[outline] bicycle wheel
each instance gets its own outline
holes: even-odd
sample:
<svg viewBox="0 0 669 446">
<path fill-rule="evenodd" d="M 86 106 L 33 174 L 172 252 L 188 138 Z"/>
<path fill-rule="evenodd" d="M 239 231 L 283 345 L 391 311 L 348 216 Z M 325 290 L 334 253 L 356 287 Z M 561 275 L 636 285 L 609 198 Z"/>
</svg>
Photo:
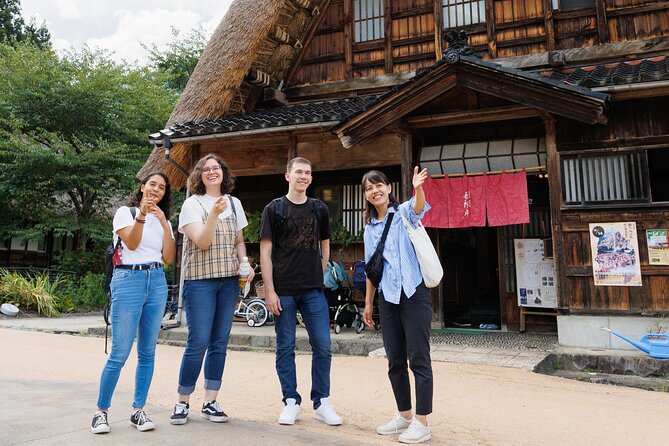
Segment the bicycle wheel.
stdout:
<svg viewBox="0 0 669 446">
<path fill-rule="evenodd" d="M 260 300 L 255 300 L 248 303 L 245 314 L 247 323 L 251 318 L 254 322 L 252 326 L 259 327 L 265 324 L 268 318 L 268 314 L 266 306 L 264 302 Z"/>
</svg>

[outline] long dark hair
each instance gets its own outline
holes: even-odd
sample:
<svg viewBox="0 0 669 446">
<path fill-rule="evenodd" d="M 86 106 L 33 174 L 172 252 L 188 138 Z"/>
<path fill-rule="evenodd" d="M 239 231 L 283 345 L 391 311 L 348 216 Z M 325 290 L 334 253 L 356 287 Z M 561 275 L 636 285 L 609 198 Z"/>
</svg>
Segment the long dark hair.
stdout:
<svg viewBox="0 0 669 446">
<path fill-rule="evenodd" d="M 213 159 L 220 165 L 223 177 L 223 180 L 220 187 L 220 192 L 224 195 L 230 193 L 234 189 L 235 183 L 235 176 L 230 171 L 228 166 L 221 157 L 213 153 L 210 153 L 201 158 L 196 164 L 188 178 L 187 185 L 189 191 L 193 194 L 198 195 L 203 195 L 207 193 L 201 176 L 204 165 L 208 160 Z"/>
<path fill-rule="evenodd" d="M 141 190 L 141 186 L 146 184 L 150 178 L 157 175 L 162 177 L 165 182 L 165 194 L 157 205 L 163 212 L 167 220 L 169 220 L 170 216 L 172 201 L 172 193 L 169 178 L 163 172 L 153 172 L 144 177 L 137 188 L 137 190 L 130 195 L 128 202 L 128 206 L 134 206 L 139 207 L 140 204 L 143 197 L 143 193 Z"/>
<path fill-rule="evenodd" d="M 375 170 L 371 170 L 363 175 L 361 183 L 362 184 L 363 194 L 367 182 L 374 184 L 382 183 L 389 186 L 391 184 L 387 176 L 382 172 Z M 369 224 L 372 218 L 378 218 L 378 214 L 375 207 L 370 202 L 365 199 L 365 208 L 363 216 L 364 222 L 365 225 Z M 389 197 L 389 206 L 392 206 L 396 211 L 399 205 L 399 202 L 391 191 Z"/>
</svg>

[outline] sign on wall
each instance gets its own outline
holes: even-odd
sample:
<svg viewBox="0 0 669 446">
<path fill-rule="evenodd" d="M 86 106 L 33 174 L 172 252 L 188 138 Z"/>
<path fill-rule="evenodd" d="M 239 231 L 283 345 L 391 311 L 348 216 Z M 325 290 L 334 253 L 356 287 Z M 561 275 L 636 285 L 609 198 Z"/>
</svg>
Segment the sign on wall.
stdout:
<svg viewBox="0 0 669 446">
<path fill-rule="evenodd" d="M 589 225 L 591 246 L 593 275 L 595 285 L 602 286 L 642 286 L 636 223 L 632 222 L 617 222 L 613 223 L 594 223 Z"/>
<path fill-rule="evenodd" d="M 669 252 L 668 231 L 665 229 L 655 229 L 651 230 L 646 230 L 649 262 L 650 265 L 669 265 Z"/>
<path fill-rule="evenodd" d="M 540 239 L 514 239 L 516 268 L 517 296 L 519 306 L 528 307 L 557 308 L 556 287 L 556 278 L 553 260 L 545 257 L 544 241 Z"/>
</svg>

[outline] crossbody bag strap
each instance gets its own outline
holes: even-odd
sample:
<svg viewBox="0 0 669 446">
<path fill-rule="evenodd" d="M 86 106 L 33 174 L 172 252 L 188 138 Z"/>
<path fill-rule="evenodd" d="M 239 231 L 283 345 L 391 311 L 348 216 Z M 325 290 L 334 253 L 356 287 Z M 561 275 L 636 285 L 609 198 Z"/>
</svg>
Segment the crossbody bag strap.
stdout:
<svg viewBox="0 0 669 446">
<path fill-rule="evenodd" d="M 391 224 L 393 218 L 395 213 L 390 213 L 386 222 L 382 236 L 377 246 L 377 250 L 382 251 L 383 251 L 385 243 Z"/>
</svg>

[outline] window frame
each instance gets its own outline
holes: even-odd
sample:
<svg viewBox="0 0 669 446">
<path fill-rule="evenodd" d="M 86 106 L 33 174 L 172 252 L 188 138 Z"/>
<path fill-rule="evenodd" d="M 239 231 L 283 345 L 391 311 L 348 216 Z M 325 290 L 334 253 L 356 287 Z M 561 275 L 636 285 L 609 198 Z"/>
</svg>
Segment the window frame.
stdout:
<svg viewBox="0 0 669 446">
<path fill-rule="evenodd" d="M 353 12 L 352 28 L 352 38 L 353 44 L 358 44 L 382 40 L 385 38 L 385 26 L 387 18 L 385 12 L 385 2 L 391 0 L 351 0 Z M 368 14 L 367 7 L 371 1 L 372 6 L 372 15 Z M 374 15 L 374 8 L 378 6 L 378 15 Z M 371 23 L 372 38 L 369 38 L 370 25 Z M 364 3 L 365 16 L 362 16 Z"/>
<path fill-rule="evenodd" d="M 485 0 L 441 0 L 442 16 L 442 29 L 446 30 L 453 29 L 465 29 L 476 26 L 485 25 L 487 20 Z M 469 5 L 470 19 L 474 10 L 471 6 L 477 3 L 477 13 L 478 21 L 464 24 L 464 15 L 465 5 Z M 452 9 L 456 11 L 456 22 L 455 24 L 450 23 L 450 15 L 448 12 Z M 463 6 L 463 23 L 458 23 L 457 18 L 459 18 L 458 10 L 458 6 Z"/>
<path fill-rule="evenodd" d="M 631 148 L 626 150 L 608 151 L 604 152 L 600 151 L 593 153 L 572 151 L 560 153 L 559 157 L 560 175 L 561 197 L 562 201 L 561 208 L 566 210 L 575 209 L 617 207 L 633 207 L 666 206 L 667 202 L 654 202 L 652 199 L 652 192 L 650 178 L 650 171 L 648 163 L 648 151 L 653 149 L 639 148 Z M 579 163 L 588 158 L 598 158 L 613 157 L 623 155 L 631 156 L 635 154 L 641 154 L 640 167 L 640 178 L 638 186 L 642 187 L 646 195 L 642 198 L 636 198 L 617 200 L 586 201 L 583 188 L 584 180 L 582 168 L 579 168 L 579 178 L 581 189 L 579 192 L 581 200 L 578 202 L 567 202 L 567 185 L 565 179 L 565 161 L 577 159 Z"/>
<path fill-rule="evenodd" d="M 571 11 L 583 9 L 588 9 L 596 7 L 595 0 L 585 0 L 591 2 L 591 4 L 587 6 L 577 6 L 565 7 L 562 5 L 563 1 L 568 2 L 572 0 L 552 0 L 552 9 L 555 11 Z"/>
</svg>

